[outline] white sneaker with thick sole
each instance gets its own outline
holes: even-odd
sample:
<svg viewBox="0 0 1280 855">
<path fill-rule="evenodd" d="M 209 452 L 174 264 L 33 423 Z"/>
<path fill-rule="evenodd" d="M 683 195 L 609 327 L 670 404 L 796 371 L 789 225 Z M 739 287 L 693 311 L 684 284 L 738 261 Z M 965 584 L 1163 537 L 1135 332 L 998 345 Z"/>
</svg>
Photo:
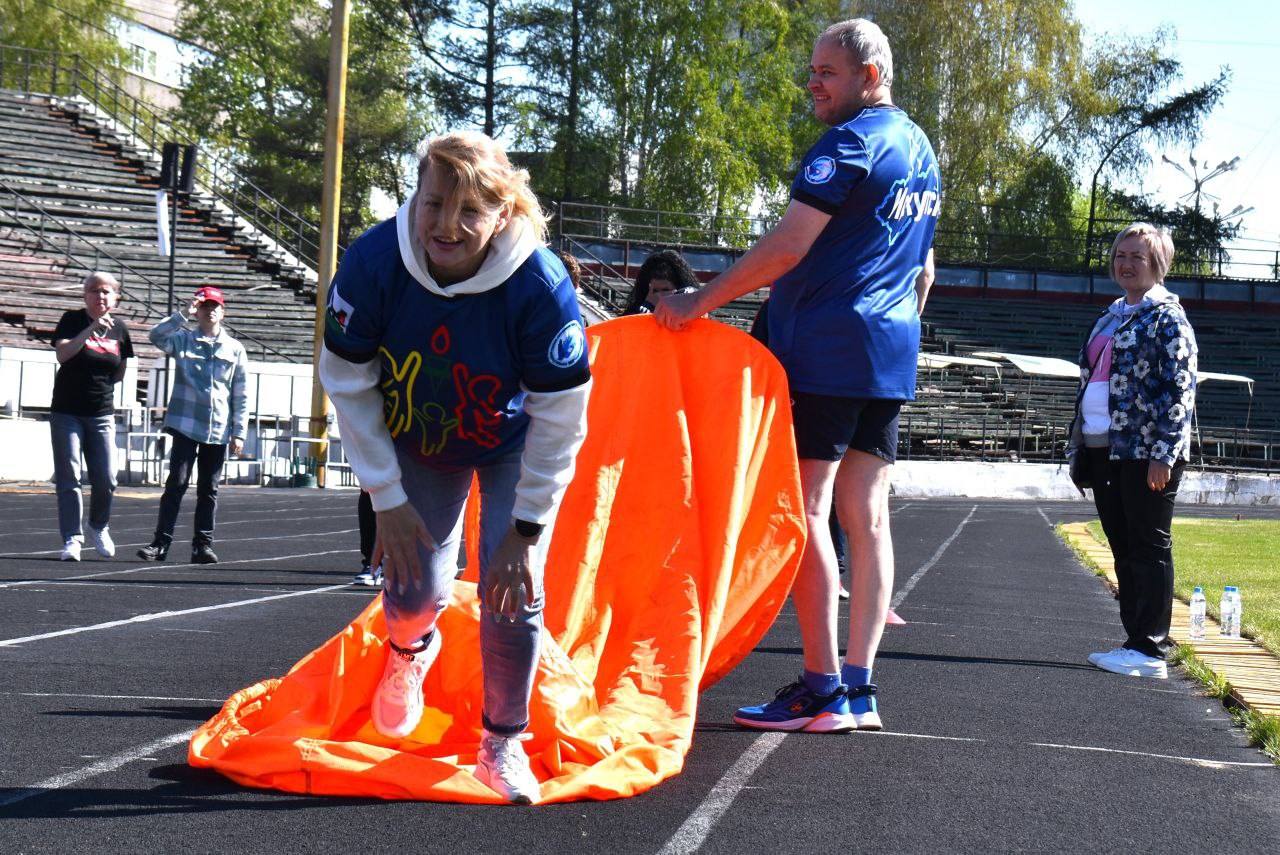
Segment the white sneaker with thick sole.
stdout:
<svg viewBox="0 0 1280 855">
<path fill-rule="evenodd" d="M 507 737 L 491 733 L 486 728 L 483 732 L 474 773 L 476 778 L 512 804 L 532 804 L 540 799 L 540 784 L 530 769 L 529 760 L 520 743 L 532 739 L 532 734 L 524 733 Z"/>
<path fill-rule="evenodd" d="M 81 559 L 82 541 L 80 537 L 71 537 L 66 540 L 60 556 L 60 561 L 72 561 L 79 562 Z"/>
<path fill-rule="evenodd" d="M 353 584 L 358 585 L 371 587 L 375 585 L 375 577 L 373 569 L 366 565 L 356 574 L 353 580 Z"/>
<path fill-rule="evenodd" d="M 375 729 L 384 736 L 391 738 L 405 738 L 416 728 L 423 713 L 423 699 L 422 688 L 425 676 L 441 647 L 441 634 L 438 628 L 432 632 L 425 648 L 415 654 L 401 653 L 388 644 L 388 658 L 381 681 L 376 689 L 371 705 L 371 716 Z"/>
<path fill-rule="evenodd" d="M 1106 657 L 1111 657 L 1119 654 L 1125 650 L 1125 648 L 1119 647 L 1118 648 L 1114 648 L 1109 651 L 1092 653 L 1087 657 L 1090 664 L 1097 665 L 1098 661 Z"/>
<path fill-rule="evenodd" d="M 1168 677 L 1167 666 L 1164 660 L 1146 655 L 1131 649 L 1123 648 L 1101 657 L 1094 663 L 1096 667 L 1110 672 L 1128 676 L 1164 679 Z"/>
<path fill-rule="evenodd" d="M 115 555 L 116 548 L 107 526 L 104 526 L 100 531 L 89 527 L 89 532 L 91 541 L 96 551 L 103 557 L 110 558 Z"/>
</svg>

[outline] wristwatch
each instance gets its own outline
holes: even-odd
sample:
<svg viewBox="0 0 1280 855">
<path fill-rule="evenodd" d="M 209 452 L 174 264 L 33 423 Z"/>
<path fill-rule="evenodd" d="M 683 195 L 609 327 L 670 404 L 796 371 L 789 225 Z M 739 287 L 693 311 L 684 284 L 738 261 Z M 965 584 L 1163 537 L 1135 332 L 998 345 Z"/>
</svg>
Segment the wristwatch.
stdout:
<svg viewBox="0 0 1280 855">
<path fill-rule="evenodd" d="M 520 519 L 515 519 L 514 526 L 516 533 L 522 537 L 529 539 L 537 538 L 543 531 L 545 525 Z"/>
</svg>

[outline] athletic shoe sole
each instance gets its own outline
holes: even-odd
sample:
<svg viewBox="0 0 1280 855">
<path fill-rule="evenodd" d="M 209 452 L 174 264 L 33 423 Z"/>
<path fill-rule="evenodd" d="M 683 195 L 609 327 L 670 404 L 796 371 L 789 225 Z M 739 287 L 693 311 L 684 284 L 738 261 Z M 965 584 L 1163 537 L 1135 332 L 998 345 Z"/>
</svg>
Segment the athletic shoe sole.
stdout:
<svg viewBox="0 0 1280 855">
<path fill-rule="evenodd" d="M 771 722 L 740 717 L 736 715 L 732 718 L 736 724 L 749 728 L 763 730 L 789 732 L 829 733 L 844 733 L 859 729 L 855 716 L 850 714 L 823 713 L 814 717 Z"/>
<path fill-rule="evenodd" d="M 1093 663 L 1102 670 L 1125 676 L 1164 679 L 1168 679 L 1167 666 L 1162 663 L 1159 667 L 1145 666 L 1123 666 L 1104 660 Z"/>
</svg>

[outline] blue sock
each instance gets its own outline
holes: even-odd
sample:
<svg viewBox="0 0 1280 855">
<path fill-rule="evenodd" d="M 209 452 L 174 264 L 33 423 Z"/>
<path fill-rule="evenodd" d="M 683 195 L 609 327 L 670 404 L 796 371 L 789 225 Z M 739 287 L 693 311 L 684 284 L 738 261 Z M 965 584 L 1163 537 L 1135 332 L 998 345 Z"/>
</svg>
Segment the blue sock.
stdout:
<svg viewBox="0 0 1280 855">
<path fill-rule="evenodd" d="M 812 692 L 821 696 L 826 696 L 835 692 L 841 683 L 839 674 L 833 673 L 822 673 L 812 672 L 806 669 L 802 674 L 802 680 L 805 686 Z"/>
<path fill-rule="evenodd" d="M 842 663 L 840 676 L 843 683 L 851 687 L 855 687 L 865 685 L 871 683 L 872 668 L 864 668 L 851 665 L 847 663 Z"/>
</svg>

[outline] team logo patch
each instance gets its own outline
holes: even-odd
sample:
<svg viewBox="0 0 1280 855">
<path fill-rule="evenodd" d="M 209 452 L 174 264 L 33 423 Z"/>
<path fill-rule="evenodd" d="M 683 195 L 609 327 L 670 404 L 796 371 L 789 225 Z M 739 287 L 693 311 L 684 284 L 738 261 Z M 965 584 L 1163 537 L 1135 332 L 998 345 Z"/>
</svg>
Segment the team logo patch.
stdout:
<svg viewBox="0 0 1280 855">
<path fill-rule="evenodd" d="M 836 167 L 834 159 L 828 156 L 822 156 L 811 162 L 805 169 L 805 180 L 811 184 L 823 184 L 830 180 L 835 173 Z"/>
<path fill-rule="evenodd" d="M 342 298 L 336 287 L 330 289 L 329 302 L 326 317 L 326 325 L 330 327 L 345 333 L 354 313 L 354 307 Z"/>
<path fill-rule="evenodd" d="M 585 351 L 585 337 L 581 324 L 575 320 L 564 325 L 552 341 L 548 349 L 547 358 L 550 363 L 559 368 L 566 368 L 578 362 Z"/>
</svg>

